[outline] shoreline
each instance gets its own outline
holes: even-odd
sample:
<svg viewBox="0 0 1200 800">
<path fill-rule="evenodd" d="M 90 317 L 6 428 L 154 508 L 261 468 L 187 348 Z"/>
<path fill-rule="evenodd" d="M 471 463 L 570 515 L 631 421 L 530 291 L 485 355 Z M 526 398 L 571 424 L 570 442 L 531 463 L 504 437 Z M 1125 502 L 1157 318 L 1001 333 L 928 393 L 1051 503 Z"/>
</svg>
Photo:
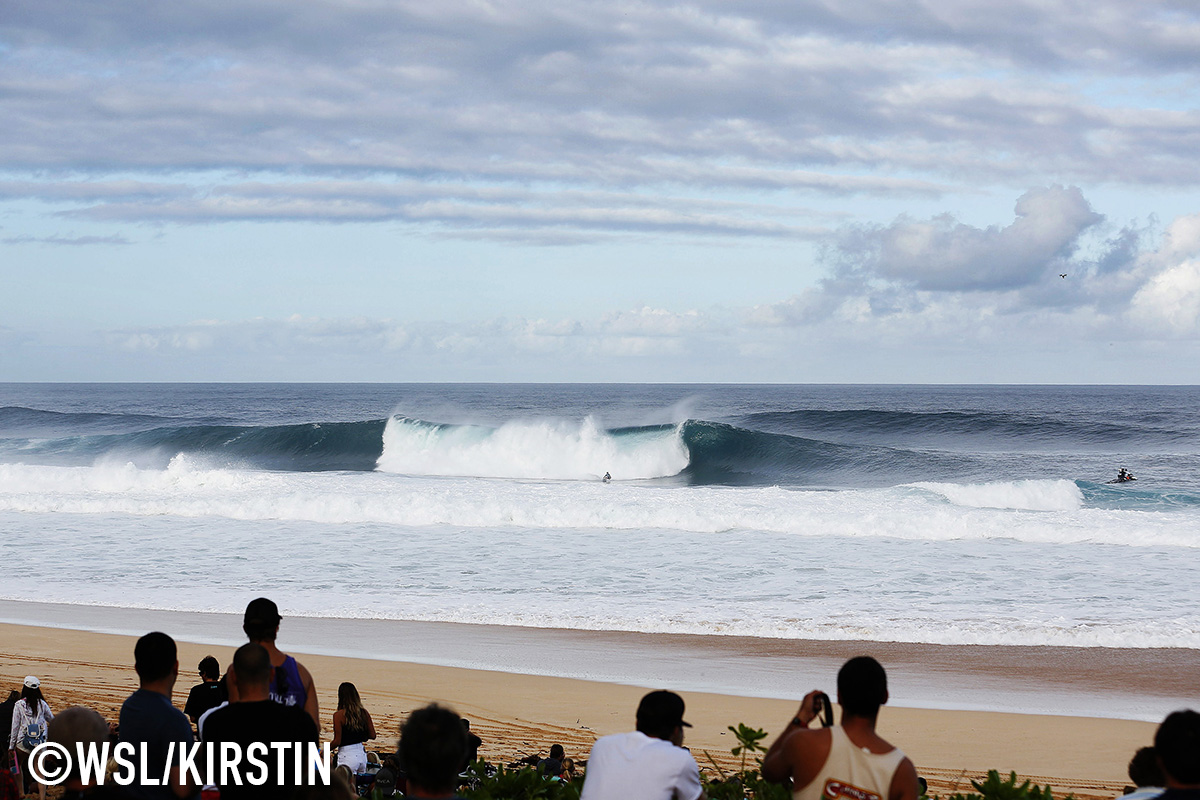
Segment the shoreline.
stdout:
<svg viewBox="0 0 1200 800">
<path fill-rule="evenodd" d="M 1022 714 L 1114 718 L 1158 722 L 1171 711 L 1195 702 L 1194 690 L 1200 683 L 1200 651 L 1179 648 L 1131 649 L 1028 645 L 952 645 L 846 640 L 779 639 L 695 634 L 594 631 L 404 620 L 327 618 L 284 615 L 279 639 L 298 654 L 321 655 L 641 686 L 672 686 L 681 690 L 796 701 L 813 687 L 832 687 L 831 677 L 846 659 L 868 651 L 887 666 L 895 703 L 916 709 L 1018 712 Z M 179 642 L 238 647 L 242 640 L 240 614 L 0 600 L 0 623 L 137 636 L 149 630 L 168 631 Z"/>
<path fill-rule="evenodd" d="M 1200 651 L 1180 648 L 1138 649 L 989 645 L 942 645 L 891 642 L 764 639 L 750 637 L 554 629 L 397 620 L 284 616 L 280 632 L 281 646 L 298 653 L 648 687 L 670 686 L 676 690 L 797 701 L 810 689 L 822 686 L 829 694 L 837 669 L 847 658 L 868 652 L 887 666 L 895 704 L 914 709 L 1006 712 L 1158 722 L 1169 712 L 1195 703 L 1194 690 L 1200 683 Z M 242 643 L 241 614 L 173 611 L 0 600 L 0 623 L 131 636 L 157 629 L 170 633 L 177 641 L 234 648 Z"/>
<path fill-rule="evenodd" d="M 473 730 L 483 738 L 482 754 L 502 763 L 533 753 L 545 753 L 553 742 L 563 744 L 570 756 L 584 760 L 595 737 L 633 728 L 633 712 L 646 686 L 362 658 L 302 653 L 281 636 L 281 647 L 297 654 L 315 676 L 325 739 L 329 739 L 338 683 L 347 679 L 357 685 L 381 732 L 372 749 L 394 749 L 398 725 L 406 713 L 432 700 L 446 703 L 471 720 Z M 1156 723 L 1129 720 L 955 710 L 920 709 L 888 705 L 881 712 L 879 732 L 912 757 L 933 791 L 943 795 L 969 788 L 967 782 L 994 767 L 1084 798 L 1113 798 L 1125 783 L 1125 766 L 1135 749 L 1151 741 Z M 133 636 L 0 623 L 0 683 L 16 687 L 26 673 L 40 676 L 54 711 L 76 703 L 92 706 L 111 720 L 137 682 L 132 667 Z M 710 765 L 709 756 L 723 768 L 735 766 L 729 751 L 735 742 L 726 727 L 741 722 L 768 730 L 770 742 L 796 711 L 795 699 L 748 697 L 688 690 L 666 683 L 684 696 L 691 728 L 687 742 L 703 768 Z M 181 707 L 195 676 L 193 665 L 209 653 L 228 664 L 235 645 L 198 644 L 178 638 L 181 675 L 172 700 Z M 813 666 L 821 686 L 832 687 L 837 667 Z M 903 686 L 892 684 L 896 704 L 904 701 Z"/>
</svg>

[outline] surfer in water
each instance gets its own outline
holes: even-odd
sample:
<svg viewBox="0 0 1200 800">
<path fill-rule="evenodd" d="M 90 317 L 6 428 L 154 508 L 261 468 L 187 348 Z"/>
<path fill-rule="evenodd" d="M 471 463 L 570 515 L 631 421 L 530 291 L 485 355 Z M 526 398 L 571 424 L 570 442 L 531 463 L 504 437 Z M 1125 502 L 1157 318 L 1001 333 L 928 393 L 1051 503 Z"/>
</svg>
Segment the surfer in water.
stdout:
<svg viewBox="0 0 1200 800">
<path fill-rule="evenodd" d="M 606 471 L 602 479 L 602 482 L 607 483 L 611 482 L 611 477 L 610 473 Z"/>
</svg>

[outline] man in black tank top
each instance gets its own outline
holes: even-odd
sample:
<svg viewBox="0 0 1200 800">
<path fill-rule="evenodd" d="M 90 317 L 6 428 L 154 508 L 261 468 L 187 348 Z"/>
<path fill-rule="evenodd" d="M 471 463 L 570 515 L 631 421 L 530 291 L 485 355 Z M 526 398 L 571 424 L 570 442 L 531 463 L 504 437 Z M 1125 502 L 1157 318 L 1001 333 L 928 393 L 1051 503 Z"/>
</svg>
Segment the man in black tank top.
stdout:
<svg viewBox="0 0 1200 800">
<path fill-rule="evenodd" d="M 213 712 L 206 721 L 204 728 L 204 742 L 228 742 L 240 745 L 240 752 L 245 754 L 252 743 L 316 743 L 319 738 L 317 727 L 302 709 L 277 703 L 270 699 L 268 685 L 272 669 L 266 649 L 254 643 L 247 643 L 235 653 L 230 682 L 231 688 L 236 686 L 239 699 Z M 253 785 L 247 778 L 257 768 L 244 760 L 237 770 L 243 781 L 240 786 L 235 779 L 221 780 L 225 776 L 218 774 L 221 800 L 238 800 L 243 797 L 258 800 L 285 800 L 293 795 L 296 788 L 297 762 L 300 757 L 292 747 L 283 750 L 282 763 L 277 755 L 262 759 L 268 766 L 266 782 L 259 786 Z M 308 777 L 302 761 L 298 768 L 302 783 Z"/>
</svg>

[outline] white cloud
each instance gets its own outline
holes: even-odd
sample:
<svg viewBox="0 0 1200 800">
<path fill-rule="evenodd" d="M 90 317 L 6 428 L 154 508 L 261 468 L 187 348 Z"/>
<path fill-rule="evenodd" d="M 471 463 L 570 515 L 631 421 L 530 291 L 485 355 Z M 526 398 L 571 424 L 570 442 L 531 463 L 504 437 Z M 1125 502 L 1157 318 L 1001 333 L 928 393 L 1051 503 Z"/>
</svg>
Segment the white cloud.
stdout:
<svg viewBox="0 0 1200 800">
<path fill-rule="evenodd" d="M 1171 268 L 1157 275 L 1134 296 L 1130 317 L 1154 330 L 1165 330 L 1173 334 L 1183 336 L 1200 334 L 1200 260 L 1194 260 Z"/>
<path fill-rule="evenodd" d="M 631 311 L 622 311 L 606 315 L 600 322 L 600 329 L 606 334 L 613 334 L 621 336 L 634 335 L 641 337 L 673 337 L 706 330 L 710 327 L 711 321 L 707 316 L 696 310 L 676 312 L 665 309 L 644 307 Z"/>
<path fill-rule="evenodd" d="M 566 235 L 580 241 L 617 233 L 792 239 L 824 236 L 835 214 L 818 209 L 679 195 L 630 192 L 412 181 L 384 181 L 365 178 L 359 181 L 307 179 L 266 182 L 259 180 L 218 181 L 192 189 L 135 181 L 66 181 L 60 182 L 0 181 L 0 196 L 69 202 L 73 207 L 57 212 L 62 216 L 97 222 L 166 222 L 208 224 L 234 221 L 360 223 L 393 221 L 437 226 L 442 232 L 470 234 L 478 238 L 504 238 L 513 231 L 524 231 L 525 237 Z M 125 243 L 123 237 L 94 237 L 77 243 Z M 47 243 L 72 243 L 59 236 Z"/>
<path fill-rule="evenodd" d="M 106 236 L 46 236 L 38 237 L 25 235 L 0 239 L 0 243 L 12 245 L 37 244 L 67 246 L 77 246 L 82 247 L 96 245 L 128 245 L 132 242 L 125 237 L 116 235 Z"/>
<path fill-rule="evenodd" d="M 1150 78 L 1200 75 L 1189 46 L 1200 29 L 1200 11 L 1165 0 L 1135 4 L 1103 0 L 1082 13 L 1070 4 L 1017 3 L 1021 11 L 988 3 L 910 5 L 900 14 L 892 3 L 716 3 L 633 2 L 607 7 L 584 2 L 280 3 L 268 0 L 171 4 L 10 0 L 0 27 L 0 167 L 53 184 L 53 170 L 99 178 L 127 216 L 153 213 L 137 186 L 116 186 L 127 173 L 214 171 L 317 177 L 398 175 L 492 186 L 541 181 L 664 192 L 683 185 L 695 191 L 774 190 L 909 197 L 996 180 L 1029 184 L 1047 179 L 1193 185 L 1199 178 L 1200 113 L 1190 108 L 1162 108 L 1153 95 L 1134 91 Z M 280 185 L 275 213 L 383 220 L 387 215 L 326 202 L 289 210 L 290 194 Z M 272 219 L 271 209 L 238 208 L 228 198 L 205 208 L 215 217 Z M 1093 100 L 1091 88 L 1128 88 Z"/>
<path fill-rule="evenodd" d="M 1034 352 L 1058 342 L 1139 341 L 1200 339 L 1200 214 L 1177 219 L 1158 237 L 1131 229 L 1092 245 L 1086 258 L 1078 253 L 1080 236 L 1096 223 L 1096 215 L 1077 189 L 1050 188 L 1027 191 L 1016 204 L 1017 220 L 1005 226 L 972 227 L 937 217 L 929 224 L 905 219 L 870 233 L 880 245 L 862 262 L 862 230 L 849 239 L 857 249 L 829 254 L 832 271 L 823 283 L 780 302 L 743 309 L 721 304 L 704 310 L 645 305 L 586 317 L 498 318 L 458 323 L 370 318 L 326 318 L 297 314 L 284 319 L 202 320 L 183 325 L 123 328 L 104 332 L 99 338 L 113 351 L 144 353 L 163 358 L 207 357 L 234 364 L 250 357 L 298 365 L 325 358 L 355 365 L 382 359 L 395 365 L 476 364 L 478 370 L 534 369 L 546 379 L 606 365 L 618 373 L 637 364 L 666 364 L 687 374 L 685 365 L 747 358 L 759 363 L 784 362 L 801 352 L 905 351 L 969 359 L 967 354 L 1003 350 Z M 1069 277 L 1042 273 L 1051 265 Z M 16 348 L 32 344 L 27 336 Z"/>
<path fill-rule="evenodd" d="M 863 228 L 844 235 L 839 245 L 849 269 L 912 285 L 918 289 L 951 291 L 1014 289 L 1034 283 L 1072 255 L 1083 232 L 1103 219 L 1091 209 L 1078 188 L 1051 187 L 1031 190 L 1016 201 L 1016 221 L 1005 227 L 992 226 L 982 230 L 959 222 L 947 213 L 924 222 L 903 217 L 887 227 Z"/>
<path fill-rule="evenodd" d="M 369 369 L 375 358 L 408 369 L 474 369 L 466 378 L 544 358 L 558 376 L 592 365 L 657 364 L 650 377 L 681 377 L 685 362 L 751 354 L 763 364 L 847 348 L 925 347 L 924 353 L 1028 347 L 1064 337 L 1093 345 L 1108 338 L 1195 337 L 1198 222 L 1178 220 L 1156 246 L 1153 225 L 1108 223 L 1085 198 L 1121 196 L 1126 207 L 1106 215 L 1143 220 L 1170 203 L 1173 217 L 1200 186 L 1200 113 L 1192 102 L 1200 77 L 1200 8 L 1175 0 L 1068 2 L 968 0 L 962 2 L 635 0 L 610 5 L 574 0 L 365 0 L 199 0 L 195 2 L 7 0 L 0 21 L 0 212 L 5 214 L 4 258 L 19 248 L 30 297 L 51 296 L 73 276 L 76 297 L 112 291 L 146 300 L 127 322 L 97 336 L 100 348 L 157 363 L 280 365 L 325 358 L 319 369 Z M 339 317 L 328 308 L 361 310 L 351 281 L 339 281 L 347 236 L 309 223 L 352 223 L 367 229 L 373 256 L 396 245 L 386 269 L 426 273 L 445 256 L 487 264 L 506 284 L 495 292 L 496 321 L 455 322 Z M 173 306 L 206 266 L 201 252 L 175 273 L 170 245 L 219 242 L 263 248 L 238 265 L 256 287 L 304 276 L 338 297 L 307 297 L 294 319 L 248 290 L 226 304 Z M 557 270 L 552 288 L 534 285 L 549 275 L 489 246 L 498 243 L 578 246 L 589 275 L 604 274 L 604 259 L 619 259 L 624 286 L 586 287 Z M 715 242 L 730 256 L 700 264 L 683 302 L 669 293 L 693 256 Z M 431 281 L 407 281 L 413 308 L 450 306 Z M 32 309 L 22 319 L 87 317 L 79 307 Z M 1016 203 L 1014 218 L 994 206 L 1032 186 Z M 663 253 L 680 244 L 692 249 L 672 267 Z M 161 242 L 130 233 L 136 225 L 155 226 Z M 726 295 L 732 283 L 747 306 L 735 309 Z M 824 247 L 825 261 L 805 263 L 811 248 Z M 210 224 L 201 234 L 176 226 Z"/>
<path fill-rule="evenodd" d="M 280 321 L 262 318 L 238 321 L 202 320 L 185 325 L 108 331 L 104 339 L 113 347 L 134 351 L 180 351 L 251 352 L 298 354 L 305 351 L 402 352 L 431 354 L 442 350 L 455 353 L 536 352 L 555 350 L 582 355 L 596 350 L 633 355 L 685 351 L 696 337 L 723 336 L 721 324 L 710 314 L 695 310 L 679 312 L 645 307 L 615 312 L 590 320 L 503 319 L 457 324 L 442 322 L 404 322 L 382 319 L 327 319 L 294 315 Z"/>
<path fill-rule="evenodd" d="M 1200 336 L 1200 214 L 1176 220 L 1168 229 L 1161 250 L 1145 258 L 1145 266 L 1152 271 L 1151 276 L 1133 297 L 1130 305 L 1129 316 L 1132 321 L 1152 331 L 1178 337 Z"/>
<path fill-rule="evenodd" d="M 945 214 L 928 221 L 897 220 L 893 225 L 865 231 L 860 228 L 838 240 L 843 249 L 831 248 L 826 256 L 834 270 L 822 285 L 787 299 L 747 310 L 743 317 L 748 327 L 779 327 L 862 342 L 903 342 L 926 348 L 940 342 L 985 349 L 997 342 L 1076 341 L 1200 338 L 1200 214 L 1176 219 L 1167 229 L 1156 249 L 1145 249 L 1154 237 L 1131 228 L 1097 245 L 1100 257 L 1079 255 L 1080 239 L 1099 219 L 1078 190 L 1053 188 L 1029 191 L 1017 202 L 1017 220 L 1008 226 L 970 227 Z"/>
</svg>

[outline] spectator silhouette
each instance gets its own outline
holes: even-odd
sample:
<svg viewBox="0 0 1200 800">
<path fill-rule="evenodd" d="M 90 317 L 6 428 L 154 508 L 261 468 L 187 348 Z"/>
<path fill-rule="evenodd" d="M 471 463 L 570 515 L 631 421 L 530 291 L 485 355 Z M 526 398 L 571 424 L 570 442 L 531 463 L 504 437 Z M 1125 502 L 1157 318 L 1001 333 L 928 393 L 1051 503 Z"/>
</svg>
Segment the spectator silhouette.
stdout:
<svg viewBox="0 0 1200 800">
<path fill-rule="evenodd" d="M 1150 800 L 1157 797 L 1162 793 L 1165 783 L 1161 768 L 1158 763 L 1157 755 L 1153 747 L 1141 747 L 1133 756 L 1128 766 L 1128 774 L 1134 785 L 1128 788 L 1120 800 Z"/>
<path fill-rule="evenodd" d="M 270 744 L 280 742 L 292 744 L 316 742 L 319 734 L 316 726 L 303 709 L 272 701 L 269 685 L 272 668 L 267 649 L 251 641 L 236 651 L 229 677 L 230 689 L 237 688 L 237 700 L 209 715 L 204 724 L 204 742 L 237 743 L 244 754 L 253 743 Z M 305 783 L 308 771 L 304 763 L 297 765 L 298 753 L 290 747 L 268 759 L 267 781 L 260 786 L 251 785 L 246 779 L 246 773 L 257 768 L 246 762 L 240 769 L 243 785 L 236 785 L 236 780 L 227 781 L 220 786 L 222 800 L 237 800 L 241 798 L 290 798 L 297 786 Z M 297 769 L 301 777 L 301 783 L 296 782 Z"/>
<path fill-rule="evenodd" d="M 353 683 L 343 681 L 338 690 L 338 707 L 333 716 L 334 737 L 331 746 L 338 749 L 337 764 L 347 766 L 353 774 L 365 772 L 368 764 L 364 743 L 376 737 L 376 730 L 370 714 L 362 705 L 359 693 Z"/>
<path fill-rule="evenodd" d="M 1159 797 L 1163 800 L 1200 800 L 1200 714 L 1192 710 L 1182 710 L 1168 715 L 1160 725 L 1155 735 L 1154 746 L 1163 775 L 1166 787 Z"/>
<path fill-rule="evenodd" d="M 551 745 L 549 757 L 540 761 L 537 766 L 539 773 L 543 775 L 553 777 L 562 775 L 563 769 L 563 760 L 565 755 L 565 751 L 561 744 Z"/>
<path fill-rule="evenodd" d="M 690 752 L 682 748 L 683 728 L 692 726 L 683 720 L 684 702 L 680 696 L 672 692 L 659 690 L 645 695 L 637 708 L 635 732 L 606 735 L 597 740 L 591 750 L 581 796 L 582 800 L 625 800 L 632 798 L 651 800 L 696 800 L 705 796 L 699 777 L 697 765 Z"/>
<path fill-rule="evenodd" d="M 276 640 L 281 620 L 276 603 L 266 598 L 257 598 L 249 603 L 245 611 L 243 629 L 249 641 L 260 645 L 267 650 L 273 670 L 269 686 L 271 699 L 286 705 L 300 707 L 308 713 L 319 729 L 320 723 L 318 702 L 314 682 L 308 670 L 294 658 L 278 649 Z M 238 700 L 235 687 L 229 684 L 228 689 L 230 703 Z"/>
<path fill-rule="evenodd" d="M 184 708 L 184 713 L 188 716 L 192 723 L 197 723 L 200 717 L 207 711 L 220 705 L 227 700 L 226 684 L 221 680 L 219 662 L 210 654 L 199 662 L 198 669 L 202 682 L 192 687 Z"/>
<path fill-rule="evenodd" d="M 876 797 L 885 800 L 918 800 L 918 778 L 914 765 L 904 754 L 877 734 L 875 728 L 879 710 L 889 699 L 885 669 L 872 657 L 862 656 L 847 661 L 838 673 L 837 684 L 838 703 L 843 707 L 840 726 L 810 730 L 808 726 L 817 716 L 814 702 L 820 691 L 812 691 L 805 696 L 797 714 L 768 750 L 763 762 L 762 774 L 767 780 L 791 784 L 794 800 L 821 800 L 828 787 L 836 786 L 843 797 Z"/>
<path fill-rule="evenodd" d="M 453 800 L 459 774 L 468 763 L 467 730 L 457 713 L 435 703 L 412 712 L 400 728 L 399 752 L 407 774 L 406 796 L 431 800 Z"/>
<path fill-rule="evenodd" d="M 185 715 L 172 705 L 173 689 L 178 677 L 177 649 L 174 640 L 165 633 L 153 632 L 142 636 L 135 645 L 135 669 L 139 677 L 139 689 L 127 698 L 120 711 L 119 726 L 121 740 L 145 751 L 147 765 L 163 765 L 167 763 L 168 750 L 178 753 L 180 745 L 191 745 L 194 741 L 191 725 Z M 185 785 L 176 766 L 170 769 L 167 782 L 161 785 L 144 784 L 142 778 L 151 777 L 160 780 L 162 776 L 136 776 L 125 790 L 128 795 L 139 800 L 171 800 L 188 796 L 192 791 Z"/>
<path fill-rule="evenodd" d="M 72 754 L 76 754 L 78 745 L 99 747 L 108 741 L 109 726 L 105 719 L 95 710 L 80 706 L 73 706 L 64 710 L 54 718 L 49 727 L 49 741 L 62 745 Z M 62 783 L 63 791 L 60 800 L 72 800 L 118 798 L 122 796 L 119 789 L 113 786 L 111 782 L 98 784 L 92 781 L 95 775 L 83 775 L 79 766 L 73 759 L 70 770 Z"/>
</svg>

